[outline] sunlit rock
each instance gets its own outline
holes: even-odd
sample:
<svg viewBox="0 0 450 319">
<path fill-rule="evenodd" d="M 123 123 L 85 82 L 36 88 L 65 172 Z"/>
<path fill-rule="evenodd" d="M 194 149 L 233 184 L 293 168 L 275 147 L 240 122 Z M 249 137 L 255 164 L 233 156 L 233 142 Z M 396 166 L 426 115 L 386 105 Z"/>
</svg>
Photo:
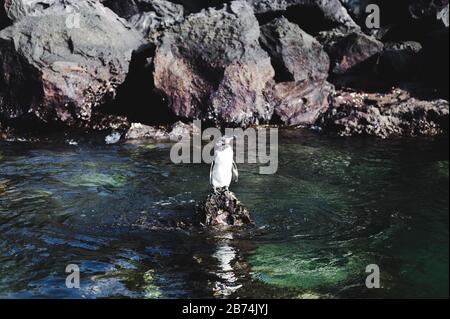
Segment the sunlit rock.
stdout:
<svg viewBox="0 0 450 319">
<path fill-rule="evenodd" d="M 144 125 L 139 123 L 133 123 L 125 135 L 126 140 L 144 139 L 165 140 L 169 140 L 170 137 L 166 130 L 158 128 L 151 126 Z"/>
<path fill-rule="evenodd" d="M 163 92 L 168 98 L 169 106 L 177 116 L 190 119 L 197 118 L 224 123 L 234 123 L 242 126 L 270 121 L 274 110 L 267 102 L 264 95 L 265 89 L 275 74 L 269 56 L 259 45 L 260 28 L 251 8 L 245 1 L 234 1 L 220 9 L 210 9 L 188 16 L 182 24 L 165 33 L 157 50 L 154 61 L 155 65 L 154 75 L 156 88 Z"/>
<path fill-rule="evenodd" d="M 204 226 L 220 227 L 236 226 L 239 227 L 252 224 L 249 211 L 247 210 L 237 198 L 235 194 L 226 190 L 222 190 L 215 193 L 210 194 L 205 201 L 197 204 L 196 207 L 196 212 L 201 221 Z"/>
<path fill-rule="evenodd" d="M 109 126 L 110 119 L 103 121 L 106 117 L 95 117 L 99 107 L 114 98 L 118 86 L 124 82 L 129 66 L 133 50 L 139 48 L 144 42 L 141 34 L 127 25 L 125 21 L 96 1 L 82 1 L 69 0 L 51 6 L 38 15 L 24 17 L 11 26 L 0 31 L 0 113 L 9 120 L 31 119 L 45 123 L 57 123 L 73 127 L 88 126 L 101 129 L 103 125 Z"/>
</svg>

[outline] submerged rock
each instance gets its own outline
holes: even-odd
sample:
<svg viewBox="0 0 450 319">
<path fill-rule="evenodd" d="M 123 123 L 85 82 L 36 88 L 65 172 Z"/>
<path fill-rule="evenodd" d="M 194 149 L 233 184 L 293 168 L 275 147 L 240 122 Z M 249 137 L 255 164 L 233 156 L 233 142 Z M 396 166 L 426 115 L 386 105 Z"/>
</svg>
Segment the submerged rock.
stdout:
<svg viewBox="0 0 450 319">
<path fill-rule="evenodd" d="M 143 38 L 138 32 L 132 29 L 122 20 L 110 10 L 105 8 L 97 1 L 83 1 L 67 0 L 62 3 L 55 4 L 36 16 L 27 16 L 0 32 L 0 113 L 9 120 L 32 119 L 45 123 L 56 123 L 74 127 L 100 127 L 94 123 L 96 108 L 114 97 L 117 88 L 125 79 L 133 51 L 143 44 Z M 75 12 L 80 22 L 69 20 Z"/>
<path fill-rule="evenodd" d="M 210 9 L 188 16 L 182 24 L 173 28 L 164 34 L 154 59 L 155 69 L 154 74 L 155 86 L 167 96 L 170 107 L 177 116 L 190 119 L 197 118 L 215 121 L 219 123 L 234 123 L 242 126 L 270 121 L 274 110 L 267 102 L 264 96 L 265 89 L 275 74 L 268 55 L 259 45 L 260 28 L 258 22 L 248 4 L 242 1 L 234 1 L 220 9 Z"/>
<path fill-rule="evenodd" d="M 449 118 L 449 103 L 445 100 L 425 101 L 412 98 L 407 92 L 399 90 L 395 90 L 387 94 L 373 94 L 345 91 L 341 91 L 336 94 L 333 99 L 333 105 L 329 110 L 320 120 L 321 126 L 329 131 L 334 131 L 342 136 L 365 135 L 374 136 L 384 138 L 392 136 L 408 136 L 427 135 L 448 134 Z"/>
<path fill-rule="evenodd" d="M 195 210 L 203 225 L 208 226 L 219 227 L 235 226 L 239 227 L 252 224 L 249 211 L 240 203 L 235 194 L 230 191 L 222 190 L 218 192 L 210 194 L 205 201 L 197 204 Z"/>
</svg>

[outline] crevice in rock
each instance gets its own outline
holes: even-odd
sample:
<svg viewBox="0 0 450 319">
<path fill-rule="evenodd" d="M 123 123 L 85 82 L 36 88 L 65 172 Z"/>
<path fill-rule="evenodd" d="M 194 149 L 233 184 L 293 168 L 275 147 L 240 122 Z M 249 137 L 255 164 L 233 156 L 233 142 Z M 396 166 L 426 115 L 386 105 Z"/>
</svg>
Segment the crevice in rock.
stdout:
<svg viewBox="0 0 450 319">
<path fill-rule="evenodd" d="M 12 21 L 7 17 L 5 9 L 2 3 L 2 1 L 0 1 L 0 30 L 1 30 L 11 25 L 12 23 Z"/>
<path fill-rule="evenodd" d="M 139 13 L 139 10 L 137 4 L 135 0 L 128 0 L 124 1 L 116 0 L 105 0 L 101 3 L 106 7 L 107 7 L 121 17 L 127 19 L 134 15 Z"/>
<path fill-rule="evenodd" d="M 269 12 L 261 14 L 257 14 L 256 16 L 261 26 L 268 23 L 277 18 L 284 17 L 293 23 L 299 25 L 301 29 L 308 33 L 312 35 L 317 35 L 321 31 L 325 31 L 330 30 L 338 26 L 338 25 L 327 20 L 322 10 L 317 7 L 312 6 L 296 5 L 288 8 L 288 10 L 281 11 Z"/>
<path fill-rule="evenodd" d="M 130 63 L 129 71 L 123 84 L 118 88 L 116 98 L 111 102 L 99 108 L 99 112 L 120 116 L 126 116 L 130 122 L 137 122 L 148 125 L 170 124 L 176 122 L 179 118 L 168 108 L 167 98 L 155 88 L 153 76 L 154 65 L 153 60 L 156 47 L 153 44 L 143 46 L 133 53 L 132 59 Z"/>
<path fill-rule="evenodd" d="M 232 0 L 171 0 L 170 2 L 183 5 L 185 9 L 185 14 L 188 15 L 190 14 L 199 12 L 204 9 L 209 8 L 220 8 L 226 3 L 230 2 Z"/>
<path fill-rule="evenodd" d="M 273 114 L 271 119 L 269 123 L 269 125 L 282 126 L 284 125 L 284 123 L 280 116 L 276 113 L 274 111 L 274 114 Z"/>
<path fill-rule="evenodd" d="M 0 39 L 0 47 L 3 48 L 0 52 L 0 69 L 4 71 L 0 76 L 0 101 L 3 103 L 0 106 L 0 114 L 10 118 L 16 118 L 28 113 L 30 105 L 39 104 L 43 102 L 36 99 L 43 96 L 43 91 L 41 74 L 21 56 L 14 53 L 14 44 L 10 41 Z"/>
<path fill-rule="evenodd" d="M 276 83 L 289 82 L 293 81 L 295 80 L 293 75 L 286 67 L 284 63 L 275 57 L 270 54 L 270 50 L 268 50 L 260 39 L 260 45 L 263 50 L 267 52 L 267 53 L 270 57 L 272 66 L 275 71 L 275 74 L 274 79 Z"/>
</svg>

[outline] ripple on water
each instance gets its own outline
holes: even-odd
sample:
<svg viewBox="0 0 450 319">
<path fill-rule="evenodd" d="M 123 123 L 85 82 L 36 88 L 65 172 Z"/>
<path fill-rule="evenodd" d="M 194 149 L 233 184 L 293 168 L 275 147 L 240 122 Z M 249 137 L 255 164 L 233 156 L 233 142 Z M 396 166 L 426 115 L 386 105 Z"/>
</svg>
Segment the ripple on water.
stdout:
<svg viewBox="0 0 450 319">
<path fill-rule="evenodd" d="M 363 285 L 366 264 L 381 262 L 385 288 L 375 297 L 448 296 L 448 154 L 440 154 L 436 149 L 448 150 L 448 144 L 429 147 L 429 140 L 422 148 L 409 141 L 374 141 L 353 139 L 349 141 L 317 137 L 294 136 L 289 140 L 280 140 L 279 171 L 274 175 L 258 175 L 258 165 L 239 165 L 241 180 L 232 189 L 252 212 L 258 228 L 232 238 L 217 238 L 202 231 L 175 232 L 167 229 L 132 227 L 139 218 L 168 220 L 192 215 L 194 200 L 202 200 L 208 191 L 209 165 L 173 165 L 169 156 L 170 146 L 136 145 L 57 147 L 37 145 L 0 144 L 0 297 L 145 297 L 149 298 L 204 297 L 233 297 L 289 296 L 308 298 L 352 295 L 355 285 Z M 65 268 L 70 262 L 82 266 L 82 290 L 68 290 L 65 286 Z"/>
</svg>

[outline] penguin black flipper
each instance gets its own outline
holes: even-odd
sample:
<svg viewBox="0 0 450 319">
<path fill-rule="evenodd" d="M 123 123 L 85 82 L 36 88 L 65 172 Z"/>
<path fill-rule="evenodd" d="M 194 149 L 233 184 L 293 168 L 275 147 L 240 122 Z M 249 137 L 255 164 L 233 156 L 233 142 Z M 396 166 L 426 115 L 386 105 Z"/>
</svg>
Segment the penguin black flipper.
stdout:
<svg viewBox="0 0 450 319">
<path fill-rule="evenodd" d="M 233 161 L 232 173 L 234 182 L 237 183 L 238 181 L 239 175 L 237 166 L 235 162 Z"/>
<path fill-rule="evenodd" d="M 213 185 L 213 173 L 215 162 L 214 160 L 211 164 L 210 171 L 210 185 Z"/>
</svg>

